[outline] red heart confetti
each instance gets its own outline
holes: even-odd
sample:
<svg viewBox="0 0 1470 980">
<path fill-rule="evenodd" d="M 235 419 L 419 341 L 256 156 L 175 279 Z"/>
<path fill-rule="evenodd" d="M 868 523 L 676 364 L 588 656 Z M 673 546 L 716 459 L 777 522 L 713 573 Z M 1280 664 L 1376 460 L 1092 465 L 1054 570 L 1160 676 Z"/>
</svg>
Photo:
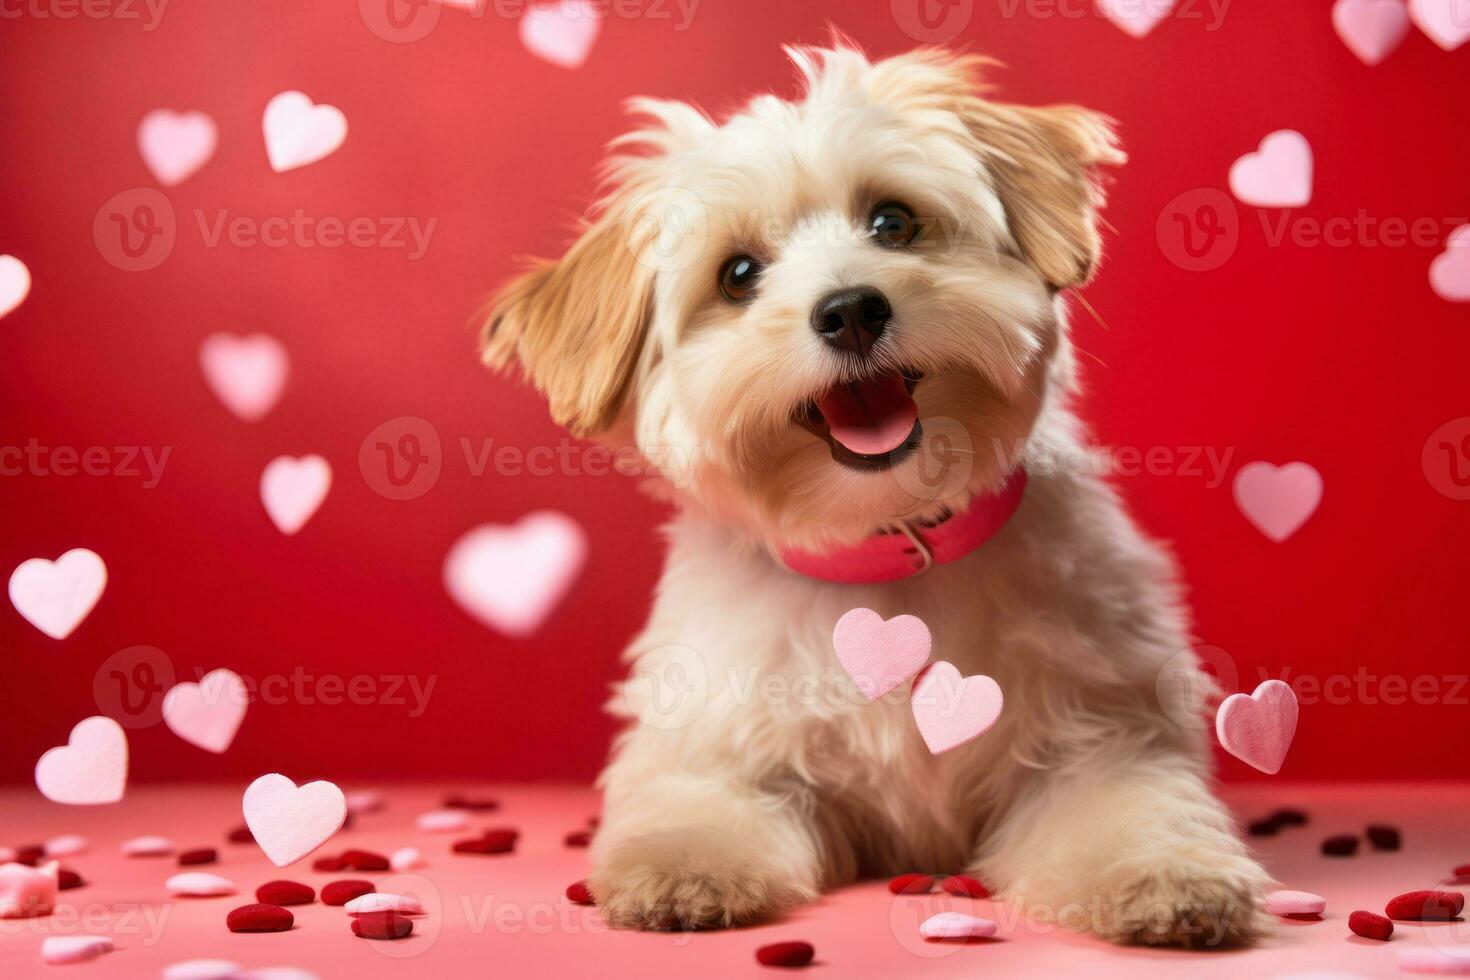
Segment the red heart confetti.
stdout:
<svg viewBox="0 0 1470 980">
<path fill-rule="evenodd" d="M 589 831 L 573 831 L 565 835 L 564 840 L 564 845 L 569 848 L 584 848 L 588 847 L 590 843 L 591 835 Z"/>
<path fill-rule="evenodd" d="M 312 903 L 315 899 L 315 890 L 310 886 L 290 880 L 273 880 L 259 886 L 256 891 L 257 900 L 262 903 L 280 906 L 292 906 Z"/>
<path fill-rule="evenodd" d="M 281 932 L 290 929 L 294 922 L 294 917 L 290 911 L 275 905 L 257 903 L 238 907 L 227 914 L 227 927 L 231 932 L 242 933 Z"/>
<path fill-rule="evenodd" d="M 566 898 L 576 905 L 594 905 L 595 901 L 588 888 L 585 881 L 577 881 L 568 886 L 565 891 Z"/>
<path fill-rule="evenodd" d="M 953 875 L 943 879 L 940 886 L 944 892 L 955 895 L 978 898 L 984 898 L 989 897 L 990 893 L 986 886 L 976 878 L 964 875 Z"/>
<path fill-rule="evenodd" d="M 1384 913 L 1392 920 L 1449 920 L 1456 918 L 1463 911 L 1465 900 L 1463 893 L 1448 891 L 1420 890 L 1399 895 L 1388 902 Z"/>
<path fill-rule="evenodd" d="M 242 825 L 231 830 L 228 834 L 228 839 L 230 843 L 237 844 L 249 844 L 254 843 L 254 836 L 247 826 Z"/>
<path fill-rule="evenodd" d="M 914 873 L 897 876 L 888 882 L 888 890 L 894 894 L 927 894 L 931 892 L 935 883 L 935 879 L 932 875 Z"/>
<path fill-rule="evenodd" d="M 1325 856 L 1342 857 L 1353 856 L 1357 851 L 1359 844 L 1359 839 L 1354 835 L 1345 834 L 1332 836 L 1324 840 L 1321 845 L 1321 853 Z"/>
<path fill-rule="evenodd" d="M 313 871 L 330 872 L 338 872 L 347 869 L 346 863 L 341 857 L 331 856 L 324 856 L 313 860 L 312 867 Z"/>
<path fill-rule="evenodd" d="M 331 882 L 321 888 L 321 899 L 324 904 L 330 906 L 343 906 L 349 901 L 360 896 L 375 891 L 374 885 L 368 881 L 352 879 L 344 879 Z"/>
<path fill-rule="evenodd" d="M 446 808 L 467 810 L 475 812 L 489 812 L 499 808 L 499 801 L 489 797 L 472 797 L 456 794 L 446 798 L 444 804 Z"/>
<path fill-rule="evenodd" d="M 1366 827 L 1366 836 L 1374 849 L 1384 851 L 1396 851 L 1401 848 L 1402 840 L 1401 833 L 1398 828 L 1391 825 L 1376 824 Z"/>
<path fill-rule="evenodd" d="M 351 921 L 351 932 L 361 938 L 381 940 L 392 940 L 404 938 L 413 932 L 413 921 L 398 913 L 390 911 L 364 913 L 353 917 Z"/>
<path fill-rule="evenodd" d="M 1357 910 L 1350 914 L 1348 924 L 1351 931 L 1358 936 L 1376 940 L 1385 941 L 1390 938 L 1394 930 L 1393 922 L 1386 917 L 1364 910 Z"/>
<path fill-rule="evenodd" d="M 68 890 L 83 887 L 86 883 L 79 873 L 69 869 L 63 868 L 58 868 L 58 890 Z"/>
<path fill-rule="evenodd" d="M 756 950 L 756 960 L 764 966 L 785 967 L 805 967 L 813 961 L 815 953 L 814 947 L 810 943 L 799 941 L 787 941 L 762 946 Z"/>
<path fill-rule="evenodd" d="M 340 858 L 346 869 L 361 871 L 384 871 L 389 870 L 390 866 L 388 858 L 375 852 L 357 849 L 349 849 L 341 854 Z"/>
<path fill-rule="evenodd" d="M 218 852 L 213 848 L 198 848 L 181 852 L 178 857 L 178 866 L 189 866 L 215 863 L 218 859 Z"/>
</svg>

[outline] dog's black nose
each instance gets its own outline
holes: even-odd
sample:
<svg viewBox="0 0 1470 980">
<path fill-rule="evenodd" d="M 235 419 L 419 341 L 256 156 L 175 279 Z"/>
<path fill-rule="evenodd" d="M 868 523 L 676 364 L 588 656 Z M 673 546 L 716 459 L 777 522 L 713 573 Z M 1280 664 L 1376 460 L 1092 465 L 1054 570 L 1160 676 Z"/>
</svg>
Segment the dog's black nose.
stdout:
<svg viewBox="0 0 1470 980">
<path fill-rule="evenodd" d="M 833 347 L 860 355 L 867 355 L 884 330 L 892 315 L 891 307 L 883 293 L 873 287 L 863 286 L 840 290 L 827 295 L 818 301 L 812 312 L 812 327 Z"/>
</svg>

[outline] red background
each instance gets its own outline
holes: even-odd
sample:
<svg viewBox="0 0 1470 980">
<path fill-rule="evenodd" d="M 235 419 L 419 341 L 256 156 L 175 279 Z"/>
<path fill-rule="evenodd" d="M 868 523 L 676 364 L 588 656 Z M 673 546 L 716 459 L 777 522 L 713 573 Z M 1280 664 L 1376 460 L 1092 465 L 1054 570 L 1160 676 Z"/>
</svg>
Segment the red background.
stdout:
<svg viewBox="0 0 1470 980">
<path fill-rule="evenodd" d="M 627 478 L 472 476 L 458 441 L 534 447 L 561 439 L 535 394 L 485 374 L 476 361 L 470 315 L 519 254 L 555 252 L 588 197 L 601 146 L 625 127 L 618 104 L 635 93 L 692 99 L 718 112 L 760 89 L 793 90 L 780 43 L 824 41 L 829 18 L 878 56 L 913 46 L 882 3 L 702 0 L 686 32 L 674 20 L 610 18 L 584 68 L 568 72 L 522 50 L 514 20 L 445 8 L 434 31 L 414 43 L 389 43 L 369 30 L 352 2 L 171 3 L 151 33 L 138 20 L 36 17 L 33 0 L 1 30 L 0 252 L 20 256 L 36 280 L 29 300 L 0 323 L 0 445 L 173 447 L 158 487 L 121 477 L 0 477 L 0 570 L 82 545 L 103 555 L 112 578 L 100 605 L 67 641 L 53 642 L 3 606 L 0 779 L 27 781 L 36 757 L 96 707 L 92 675 L 110 654 L 137 643 L 161 647 L 182 676 L 225 664 L 244 674 L 412 674 L 439 679 L 422 718 L 401 706 L 255 705 L 228 755 L 208 756 L 158 726 L 130 733 L 134 779 L 249 777 L 280 767 L 296 777 L 383 778 L 421 774 L 521 778 L 591 776 L 612 728 L 599 711 L 621 647 L 644 618 L 660 555 L 657 508 Z M 1270 247 L 1254 208 L 1240 206 L 1240 248 L 1221 269 L 1193 274 L 1171 264 L 1154 233 L 1159 214 L 1183 190 L 1225 187 L 1230 163 L 1275 128 L 1300 129 L 1317 153 L 1315 197 L 1295 218 L 1470 216 L 1464 100 L 1470 48 L 1445 54 L 1416 31 L 1378 68 L 1362 66 L 1332 34 L 1327 3 L 1232 3 L 1217 30 L 1177 13 L 1140 42 L 1071 1 L 1062 13 L 980 0 L 958 42 L 1008 63 L 996 80 L 1018 102 L 1081 101 L 1117 117 L 1131 158 L 1112 191 L 1108 262 L 1086 296 L 1109 326 L 1079 314 L 1076 338 L 1088 355 L 1086 412 L 1102 442 L 1231 451 L 1230 475 L 1248 460 L 1309 461 L 1326 479 L 1321 510 L 1287 543 L 1273 544 L 1243 520 L 1225 485 L 1183 475 L 1141 475 L 1120 481 L 1143 525 L 1178 548 L 1204 641 L 1229 652 L 1247 689 L 1262 675 L 1370 673 L 1448 678 L 1465 672 L 1466 507 L 1435 491 L 1419 463 L 1425 440 L 1443 422 L 1470 413 L 1463 377 L 1470 346 L 1466 309 L 1435 297 L 1425 274 L 1439 247 Z M 586 526 L 593 546 L 585 574 L 549 624 L 523 642 L 497 637 L 453 606 L 440 585 L 441 560 L 464 530 L 543 507 L 566 510 Z M 1283 777 L 1467 777 L 1463 705 L 1392 706 L 1353 694 L 1342 704 L 1308 704 Z M 168 195 L 179 218 L 179 244 L 159 268 L 132 274 L 109 265 L 92 241 L 93 216 L 114 193 L 155 184 L 134 146 L 138 120 L 156 106 L 208 111 L 221 132 L 215 159 Z M 204 247 L 193 209 L 211 214 L 438 218 L 426 256 L 411 263 L 402 250 Z M 219 330 L 272 333 L 290 349 L 293 375 L 281 404 L 256 425 L 234 420 L 201 381 L 198 344 Z M 399 503 L 375 494 L 358 470 L 358 445 L 381 422 L 408 414 L 430 420 L 444 443 L 443 476 L 428 495 Z M 259 127 L 265 102 L 287 88 L 341 107 L 351 123 L 345 146 L 324 161 L 280 175 L 268 169 Z M 298 536 L 270 526 L 257 495 L 260 470 L 274 455 L 323 453 L 336 473 L 328 501 Z"/>
</svg>

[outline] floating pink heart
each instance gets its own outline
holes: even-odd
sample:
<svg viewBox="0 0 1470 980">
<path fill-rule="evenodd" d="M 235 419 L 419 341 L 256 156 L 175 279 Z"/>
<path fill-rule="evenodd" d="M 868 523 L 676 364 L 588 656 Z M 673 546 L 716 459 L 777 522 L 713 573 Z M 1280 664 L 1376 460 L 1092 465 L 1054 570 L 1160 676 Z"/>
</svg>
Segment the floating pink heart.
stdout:
<svg viewBox="0 0 1470 980">
<path fill-rule="evenodd" d="M 184 740 L 213 753 L 223 753 L 232 742 L 247 710 L 248 695 L 243 680 L 228 668 L 219 668 L 204 675 L 198 683 L 184 682 L 176 685 L 166 693 L 162 706 L 163 718 L 169 729 Z"/>
<path fill-rule="evenodd" d="M 1446 51 L 1453 51 L 1470 39 L 1470 0 L 1409 0 L 1409 16 L 1420 30 Z"/>
<path fill-rule="evenodd" d="M 137 134 L 138 147 L 146 165 L 158 181 L 165 186 L 178 185 L 199 170 L 214 154 L 217 141 L 217 129 L 211 117 L 202 111 L 176 112 L 165 107 L 148 112 L 140 122 Z"/>
<path fill-rule="evenodd" d="M 285 91 L 272 98 L 264 111 L 262 125 L 269 163 L 274 171 L 283 172 L 319 161 L 337 150 L 345 140 L 347 133 L 347 119 L 339 108 L 326 104 L 314 104 L 308 96 L 298 91 Z"/>
<path fill-rule="evenodd" d="M 320 455 L 308 455 L 303 457 L 279 456 L 269 462 L 262 473 L 260 491 L 262 502 L 271 520 L 283 534 L 291 535 L 300 530 L 319 508 L 331 486 L 331 467 Z"/>
<path fill-rule="evenodd" d="M 1273 774 L 1279 772 L 1289 749 L 1296 729 L 1299 711 L 1297 698 L 1290 686 L 1282 681 L 1271 679 L 1260 684 L 1251 695 L 1240 693 L 1229 696 L 1221 703 L 1216 716 L 1217 739 L 1227 752 L 1262 772 Z"/>
<path fill-rule="evenodd" d="M 855 608 L 844 614 L 834 627 L 833 642 L 837 657 L 864 697 L 871 701 L 881 697 L 915 674 L 928 661 L 932 647 L 931 634 L 924 622 L 913 615 L 900 615 L 886 621 L 877 613 L 867 608 Z"/>
<path fill-rule="evenodd" d="M 535 632 L 570 588 L 585 562 L 587 547 L 585 532 L 570 517 L 550 510 L 531 513 L 513 526 L 483 525 L 461 536 L 447 555 L 444 567 L 444 584 L 451 597 L 467 612 L 495 630 L 514 636 L 525 636 Z"/>
<path fill-rule="evenodd" d="M 604 15 L 584 0 L 558 0 L 558 2 L 532 4 L 520 17 L 519 32 L 522 45 L 531 53 L 545 61 L 564 68 L 578 69 L 586 60 L 600 32 Z"/>
<path fill-rule="evenodd" d="M 284 867 L 310 854 L 340 829 L 346 817 L 345 797 L 339 788 L 330 782 L 316 781 L 298 787 L 287 776 L 274 773 L 260 776 L 245 791 L 242 807 L 245 822 L 264 853 L 277 867 Z"/>
<path fill-rule="evenodd" d="M 1258 151 L 1247 154 L 1236 160 L 1230 170 L 1229 181 L 1232 192 L 1243 203 L 1263 207 L 1300 207 L 1309 203 L 1312 195 L 1313 159 L 1310 145 L 1303 135 L 1293 130 L 1280 130 L 1270 134 L 1261 141 Z"/>
<path fill-rule="evenodd" d="M 10 600 L 21 616 L 48 636 L 60 640 L 70 635 L 97 604 L 107 584 L 107 570 L 100 556 L 86 548 L 76 548 L 65 553 L 54 561 L 36 557 L 21 563 L 10 576 L 8 589 Z"/>
<path fill-rule="evenodd" d="M 227 333 L 215 333 L 206 338 L 200 347 L 200 363 L 206 382 L 214 393 L 232 414 L 244 421 L 255 421 L 265 416 L 277 403 L 289 375 L 289 358 L 283 345 L 277 339 L 261 333 L 239 336 Z"/>
<path fill-rule="evenodd" d="M 1334 29 L 1347 48 L 1364 63 L 1370 66 L 1379 64 L 1402 43 L 1410 27 L 1410 21 L 1402 0 L 1337 0 L 1331 13 Z"/>
<path fill-rule="evenodd" d="M 1273 541 L 1279 543 L 1290 537 L 1313 515 L 1320 504 L 1324 488 L 1323 479 L 1316 469 L 1304 462 L 1292 462 L 1279 467 L 1265 461 L 1255 461 L 1242 466 L 1233 481 L 1233 493 L 1238 509 L 1256 528 Z"/>
<path fill-rule="evenodd" d="M 1470 225 L 1461 225 L 1447 239 L 1445 250 L 1430 264 L 1429 277 L 1432 289 L 1440 298 L 1453 302 L 1470 302 Z"/>
<path fill-rule="evenodd" d="M 3 317 L 20 305 L 29 293 L 31 285 L 31 277 L 28 269 L 21 260 L 11 255 L 0 255 L 0 317 Z"/>
<path fill-rule="evenodd" d="M 923 671 L 915 683 L 911 695 L 911 707 L 919 731 L 930 751 L 936 755 L 974 739 L 994 725 L 1003 708 L 1003 696 L 999 685 L 990 677 L 978 674 L 963 679 L 957 668 L 945 661 L 938 661 Z"/>
<path fill-rule="evenodd" d="M 1141 39 L 1153 30 L 1155 26 L 1172 12 L 1176 0 L 1096 0 L 1096 10 L 1103 16 L 1132 37 Z"/>
<path fill-rule="evenodd" d="M 123 798 L 127 779 L 128 751 L 126 736 L 118 722 L 104 716 L 91 716 L 72 728 L 67 745 L 51 748 L 40 757 L 35 768 L 35 781 L 38 789 L 46 798 L 58 803 L 77 805 L 91 805 L 117 802 Z"/>
</svg>

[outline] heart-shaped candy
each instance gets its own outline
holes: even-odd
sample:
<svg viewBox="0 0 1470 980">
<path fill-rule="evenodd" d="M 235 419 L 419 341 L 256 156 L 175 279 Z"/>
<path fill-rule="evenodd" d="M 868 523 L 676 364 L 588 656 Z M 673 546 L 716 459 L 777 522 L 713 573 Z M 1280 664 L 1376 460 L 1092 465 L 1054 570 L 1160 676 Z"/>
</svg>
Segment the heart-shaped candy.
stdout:
<svg viewBox="0 0 1470 980">
<path fill-rule="evenodd" d="M 47 936 L 42 943 L 42 960 L 49 964 L 65 964 L 83 962 L 96 958 L 114 949 L 114 943 L 110 937 L 97 935 L 68 935 L 64 936 Z"/>
<path fill-rule="evenodd" d="M 137 134 L 138 147 L 146 165 L 158 181 L 165 186 L 177 185 L 199 170 L 213 156 L 217 141 L 217 131 L 213 119 L 204 112 L 194 111 L 179 113 L 165 107 L 148 112 L 140 122 Z"/>
<path fill-rule="evenodd" d="M 116 721 L 104 716 L 92 716 L 78 723 L 71 731 L 67 745 L 51 748 L 40 757 L 35 768 L 35 782 L 40 792 L 53 802 L 77 805 L 114 803 L 122 799 L 126 786 L 128 762 L 128 745 L 123 729 Z"/>
<path fill-rule="evenodd" d="M 915 682 L 911 695 L 912 712 L 922 737 L 932 753 L 936 755 L 974 739 L 994 725 L 1003 708 L 1003 696 L 999 685 L 987 675 L 974 675 L 964 679 L 957 668 L 945 661 L 939 661 L 926 668 Z"/>
<path fill-rule="evenodd" d="M 1431 286 L 1435 293 L 1443 299 L 1453 302 L 1470 302 L 1470 225 L 1461 225 L 1454 230 L 1447 240 L 1445 250 L 1431 262 L 1429 275 Z"/>
<path fill-rule="evenodd" d="M 1447 51 L 1453 51 L 1470 39 L 1470 0 L 1409 0 L 1409 15 L 1415 24 L 1440 47 Z"/>
<path fill-rule="evenodd" d="M 284 867 L 310 854 L 340 829 L 346 817 L 345 797 L 338 787 L 327 781 L 311 782 L 299 787 L 283 774 L 271 773 L 257 778 L 247 789 L 243 798 L 243 812 L 246 823 L 264 853 L 277 867 Z"/>
<path fill-rule="evenodd" d="M 1216 729 L 1218 741 L 1227 752 L 1262 772 L 1273 774 L 1279 772 L 1288 751 L 1296 729 L 1299 711 L 1297 698 L 1291 687 L 1283 681 L 1272 679 L 1261 683 L 1250 696 L 1240 692 L 1229 696 L 1221 703 L 1216 716 Z"/>
<path fill-rule="evenodd" d="M 260 333 L 240 336 L 222 332 L 209 335 L 200 347 L 200 364 L 208 386 L 230 412 L 243 421 L 255 421 L 265 416 L 279 400 L 289 373 L 289 358 L 283 345 L 273 337 Z"/>
<path fill-rule="evenodd" d="M 20 615 L 50 637 L 60 640 L 69 636 L 96 605 L 106 587 L 107 575 L 105 564 L 97 554 L 85 548 L 76 548 L 65 553 L 53 562 L 42 558 L 33 558 L 21 563 L 11 575 L 8 588 L 10 600 Z"/>
<path fill-rule="evenodd" d="M 545 61 L 563 68 L 577 69 L 585 62 L 600 32 L 605 13 L 600 12 L 585 0 L 556 0 L 551 3 L 539 3 L 528 6 L 520 16 L 519 29 L 521 43 L 529 52 Z"/>
<path fill-rule="evenodd" d="M 931 634 L 925 623 L 913 615 L 900 615 L 886 621 L 877 613 L 867 608 L 855 608 L 844 614 L 834 627 L 833 642 L 837 657 L 864 697 L 871 701 L 882 697 L 919 671 L 928 660 L 932 649 Z"/>
<path fill-rule="evenodd" d="M 1365 64 L 1372 66 L 1381 62 L 1401 44 L 1410 27 L 1410 21 L 1402 0 L 1337 0 L 1331 13 L 1334 29 L 1347 48 Z"/>
<path fill-rule="evenodd" d="M 1096 0 L 1096 10 L 1103 16 L 1132 37 L 1141 39 L 1153 30 L 1155 26 L 1172 12 L 1176 0 Z"/>
<path fill-rule="evenodd" d="M 262 502 L 271 520 L 283 534 L 291 535 L 300 530 L 320 506 L 330 489 L 332 476 L 330 464 L 320 455 L 307 455 L 298 458 L 284 455 L 274 458 L 265 468 L 261 476 L 260 491 Z"/>
<path fill-rule="evenodd" d="M 163 718 L 169 729 L 181 738 L 210 752 L 223 753 L 232 742 L 246 712 L 248 697 L 244 681 L 228 668 L 219 668 L 204 675 L 198 683 L 188 682 L 177 684 L 166 693 L 162 706 Z"/>
<path fill-rule="evenodd" d="M 28 269 L 21 260 L 11 255 L 0 255 L 0 317 L 4 316 L 16 308 L 28 295 L 31 285 L 31 277 Z"/>
</svg>

